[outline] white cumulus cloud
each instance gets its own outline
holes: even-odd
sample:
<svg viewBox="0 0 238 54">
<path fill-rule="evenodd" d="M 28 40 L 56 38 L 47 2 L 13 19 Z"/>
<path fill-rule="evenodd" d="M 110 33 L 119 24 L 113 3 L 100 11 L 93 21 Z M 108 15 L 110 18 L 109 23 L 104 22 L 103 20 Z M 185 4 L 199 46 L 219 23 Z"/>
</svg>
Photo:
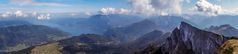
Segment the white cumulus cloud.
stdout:
<svg viewBox="0 0 238 54">
<path fill-rule="evenodd" d="M 51 14 L 49 13 L 39 13 L 35 12 L 29 13 L 31 12 L 26 13 L 28 12 L 21 10 L 16 10 L 12 11 L 7 11 L 3 13 L 0 14 L 0 18 L 34 18 L 40 20 L 47 20 L 51 18 Z"/>
<path fill-rule="evenodd" d="M 148 15 L 152 15 L 156 13 L 155 9 L 151 4 L 151 0 L 131 0 L 130 3 L 131 4 L 133 9 L 133 13 L 138 14 Z"/>
<path fill-rule="evenodd" d="M 209 3 L 207 0 L 199 0 L 196 4 L 195 9 L 196 11 L 203 12 L 209 15 L 210 16 L 216 16 L 221 13 L 223 12 L 223 11 L 222 7 L 214 4 Z"/>
<path fill-rule="evenodd" d="M 126 9 L 120 8 L 122 9 L 109 8 L 102 8 L 99 12 L 99 13 L 104 15 L 113 14 L 129 14 L 130 12 L 131 11 Z"/>
<path fill-rule="evenodd" d="M 181 12 L 181 4 L 179 4 L 183 1 L 181 0 L 151 0 L 151 3 L 153 7 L 157 10 L 171 13 L 176 14 L 180 14 Z"/>
<path fill-rule="evenodd" d="M 8 17 L 12 16 L 19 17 L 27 17 L 28 15 L 22 11 L 21 10 L 17 10 L 15 11 L 9 12 L 11 11 L 3 13 L 2 14 L 1 16 L 4 17 Z"/>
<path fill-rule="evenodd" d="M 183 0 L 131 0 L 131 4 L 133 7 L 133 12 L 140 14 L 153 15 L 162 15 L 160 14 L 164 15 L 164 13 L 173 14 L 180 14 L 181 12 L 181 2 L 183 2 Z"/>
<path fill-rule="evenodd" d="M 20 10 L 16 10 L 18 11 L 14 12 L 15 16 L 18 17 L 26 17 L 28 15 L 26 14 L 22 11 Z"/>
<path fill-rule="evenodd" d="M 130 4 L 132 7 L 130 10 L 126 9 L 121 8 L 123 9 L 107 8 L 102 8 L 99 12 L 102 14 L 125 14 L 140 15 L 148 16 L 161 15 L 177 15 L 181 14 L 181 2 L 185 1 L 183 0 L 128 0 L 130 1 Z"/>
<path fill-rule="evenodd" d="M 48 12 L 48 14 L 41 14 L 38 16 L 37 17 L 38 20 L 46 20 L 50 19 L 50 15 L 51 16 Z"/>
</svg>

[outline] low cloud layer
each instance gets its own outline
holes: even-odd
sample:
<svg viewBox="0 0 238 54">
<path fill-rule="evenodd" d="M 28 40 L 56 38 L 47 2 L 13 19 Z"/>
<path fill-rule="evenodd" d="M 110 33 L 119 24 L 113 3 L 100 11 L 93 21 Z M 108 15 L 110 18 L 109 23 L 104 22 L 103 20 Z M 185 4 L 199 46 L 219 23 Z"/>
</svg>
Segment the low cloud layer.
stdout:
<svg viewBox="0 0 238 54">
<path fill-rule="evenodd" d="M 15 11 L 11 11 L 3 13 L 0 14 L 0 19 L 3 18 L 35 18 L 39 20 L 47 20 L 51 18 L 51 15 L 48 13 L 36 13 L 38 12 L 28 13 L 21 10 L 17 10 Z"/>
<path fill-rule="evenodd" d="M 222 7 L 214 4 L 209 3 L 207 0 L 199 0 L 196 4 L 195 9 L 196 11 L 203 12 L 206 14 L 208 14 L 210 16 L 215 16 L 221 13 L 222 11 L 223 13 L 223 11 Z"/>
</svg>

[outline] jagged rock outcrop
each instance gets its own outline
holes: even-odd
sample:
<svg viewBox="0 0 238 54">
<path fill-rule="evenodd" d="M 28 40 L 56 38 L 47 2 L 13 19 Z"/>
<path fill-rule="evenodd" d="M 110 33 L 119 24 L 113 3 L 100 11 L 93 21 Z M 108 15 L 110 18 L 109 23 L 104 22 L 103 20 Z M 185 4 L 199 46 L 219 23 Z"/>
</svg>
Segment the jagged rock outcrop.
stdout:
<svg viewBox="0 0 238 54">
<path fill-rule="evenodd" d="M 165 42 L 166 43 L 160 46 L 156 45 L 154 46 L 157 48 L 152 47 L 148 47 L 147 50 L 148 50 L 149 49 L 150 51 L 146 53 L 153 54 L 157 54 L 155 53 L 164 54 L 215 54 L 220 45 L 222 45 L 226 39 L 226 38 L 221 35 L 216 34 L 211 32 L 206 32 L 208 31 L 201 30 L 192 26 L 187 23 L 183 22 L 181 22 L 180 26 L 175 29 L 174 30 L 170 36 L 170 38 L 169 36 Z M 146 49 L 142 51 L 146 51 Z M 140 54 L 139 52 L 138 54 Z"/>
</svg>

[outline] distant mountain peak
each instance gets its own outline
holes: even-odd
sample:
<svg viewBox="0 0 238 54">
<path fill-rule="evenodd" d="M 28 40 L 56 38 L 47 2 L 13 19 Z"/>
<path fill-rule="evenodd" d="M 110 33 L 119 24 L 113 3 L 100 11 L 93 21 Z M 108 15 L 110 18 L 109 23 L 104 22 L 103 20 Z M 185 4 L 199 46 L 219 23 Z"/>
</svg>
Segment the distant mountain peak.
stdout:
<svg viewBox="0 0 238 54">
<path fill-rule="evenodd" d="M 199 29 L 195 27 L 186 22 L 182 21 L 178 27 L 176 28 L 180 30 L 184 30 L 187 29 L 185 30 L 190 29 Z"/>
<path fill-rule="evenodd" d="M 209 29 L 221 30 L 221 29 L 225 30 L 226 29 L 230 29 L 228 28 L 232 29 L 236 29 L 234 27 L 229 24 L 223 24 L 225 25 L 215 26 L 211 26 Z"/>
<path fill-rule="evenodd" d="M 216 26 L 212 26 L 208 28 L 205 29 L 205 30 L 213 32 L 219 34 L 221 34 L 228 37 L 235 36 L 237 36 L 238 35 L 237 32 L 238 34 L 238 29 L 237 29 L 232 26 L 228 24 L 223 24 L 225 25 Z"/>
<path fill-rule="evenodd" d="M 191 27 L 191 25 L 183 21 L 182 20 L 181 25 L 190 25 Z"/>
<path fill-rule="evenodd" d="M 230 28 L 235 29 L 235 28 L 228 24 L 223 24 L 225 25 L 221 25 L 220 28 L 225 29 L 226 29 Z"/>
<path fill-rule="evenodd" d="M 229 24 L 223 24 L 225 25 L 221 25 L 221 27 L 233 27 Z"/>
</svg>

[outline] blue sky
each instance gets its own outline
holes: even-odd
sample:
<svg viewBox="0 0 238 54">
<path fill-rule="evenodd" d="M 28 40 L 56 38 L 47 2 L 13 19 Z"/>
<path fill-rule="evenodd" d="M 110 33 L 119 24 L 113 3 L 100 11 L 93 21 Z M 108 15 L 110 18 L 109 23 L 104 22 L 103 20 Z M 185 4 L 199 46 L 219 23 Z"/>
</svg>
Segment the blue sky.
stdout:
<svg viewBox="0 0 238 54">
<path fill-rule="evenodd" d="M 0 0 L 0 12 L 1 12 L 17 9 L 32 11 L 44 11 L 61 12 L 83 12 L 87 11 L 90 12 L 94 12 L 104 7 L 109 7 L 122 8 L 126 8 L 128 7 L 128 3 L 127 0 Z M 38 4 L 35 4 L 36 2 Z M 34 4 L 32 4 L 33 2 Z M 28 4 L 25 4 L 26 3 Z"/>
<path fill-rule="evenodd" d="M 125 8 L 130 9 L 131 5 L 130 5 L 128 0 L 0 0 L 0 12 L 8 11 L 12 10 L 19 9 L 27 11 L 35 11 L 58 12 L 96 12 L 102 8 L 106 7 L 121 8 Z M 238 8 L 238 0 L 207 0 L 210 2 L 214 4 L 216 4 L 222 6 L 224 8 L 230 9 L 234 9 Z M 190 0 L 190 3 L 186 2 L 183 2 L 182 5 L 182 9 L 187 9 L 192 8 L 195 4 L 197 0 Z"/>
</svg>

